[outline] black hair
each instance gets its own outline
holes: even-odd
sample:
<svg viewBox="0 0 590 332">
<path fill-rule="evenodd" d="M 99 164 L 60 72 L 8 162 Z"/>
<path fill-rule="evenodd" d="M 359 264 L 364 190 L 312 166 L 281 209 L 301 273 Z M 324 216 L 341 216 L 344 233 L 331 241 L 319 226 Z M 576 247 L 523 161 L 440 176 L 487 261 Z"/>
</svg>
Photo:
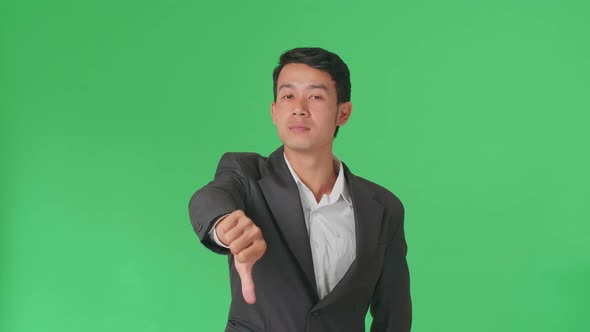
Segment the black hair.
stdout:
<svg viewBox="0 0 590 332">
<path fill-rule="evenodd" d="M 273 70 L 273 92 L 275 102 L 277 97 L 277 83 L 280 72 L 285 65 L 292 63 L 301 63 L 320 70 L 327 72 L 335 82 L 337 94 L 337 100 L 338 104 L 350 101 L 351 95 L 351 90 L 350 73 L 348 67 L 339 56 L 331 52 L 321 48 L 294 48 L 283 53 L 280 57 L 278 66 Z M 339 125 L 335 130 L 334 137 L 338 134 Z"/>
</svg>

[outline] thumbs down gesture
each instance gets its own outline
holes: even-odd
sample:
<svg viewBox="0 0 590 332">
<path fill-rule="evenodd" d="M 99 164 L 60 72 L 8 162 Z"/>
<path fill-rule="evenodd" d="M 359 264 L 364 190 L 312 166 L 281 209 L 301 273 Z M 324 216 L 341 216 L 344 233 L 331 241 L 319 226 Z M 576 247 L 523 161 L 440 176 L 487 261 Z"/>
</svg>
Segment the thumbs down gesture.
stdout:
<svg viewBox="0 0 590 332">
<path fill-rule="evenodd" d="M 234 264 L 240 277 L 243 297 L 247 303 L 252 304 L 256 301 L 254 282 L 252 275 L 252 270 L 254 265 L 266 252 L 267 246 L 260 229 L 241 210 L 236 210 L 224 218 L 216 225 L 215 230 L 217 236 L 221 242 L 229 246 L 231 252 L 234 256 Z"/>
</svg>

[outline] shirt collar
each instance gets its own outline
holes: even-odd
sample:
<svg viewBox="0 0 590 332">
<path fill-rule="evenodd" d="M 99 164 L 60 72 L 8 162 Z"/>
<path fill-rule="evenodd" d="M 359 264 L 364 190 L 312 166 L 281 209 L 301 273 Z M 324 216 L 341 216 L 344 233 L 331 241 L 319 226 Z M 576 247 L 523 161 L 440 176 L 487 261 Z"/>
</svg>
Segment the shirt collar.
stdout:
<svg viewBox="0 0 590 332">
<path fill-rule="evenodd" d="M 336 181 L 329 196 L 330 203 L 335 203 L 340 196 L 350 205 L 352 205 L 351 199 L 346 180 L 344 175 L 343 166 L 342 162 L 333 154 L 333 161 L 338 173 Z M 285 154 L 283 152 L 283 156 L 290 172 L 293 178 L 297 184 L 309 189 L 301 180 L 296 173 L 290 164 Z"/>
</svg>

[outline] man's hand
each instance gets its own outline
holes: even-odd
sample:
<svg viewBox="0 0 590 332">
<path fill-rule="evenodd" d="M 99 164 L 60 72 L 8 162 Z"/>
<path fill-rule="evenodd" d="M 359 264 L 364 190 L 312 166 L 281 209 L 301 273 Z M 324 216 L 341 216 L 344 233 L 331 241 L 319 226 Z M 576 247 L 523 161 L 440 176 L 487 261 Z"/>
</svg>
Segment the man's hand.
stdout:
<svg viewBox="0 0 590 332">
<path fill-rule="evenodd" d="M 215 230 L 219 240 L 230 247 L 230 251 L 234 256 L 234 263 L 241 280 L 243 297 L 248 304 L 254 304 L 256 300 L 252 275 L 252 270 L 254 263 L 260 259 L 265 253 L 267 246 L 260 229 L 241 210 L 237 210 L 228 215 L 216 225 Z"/>
</svg>

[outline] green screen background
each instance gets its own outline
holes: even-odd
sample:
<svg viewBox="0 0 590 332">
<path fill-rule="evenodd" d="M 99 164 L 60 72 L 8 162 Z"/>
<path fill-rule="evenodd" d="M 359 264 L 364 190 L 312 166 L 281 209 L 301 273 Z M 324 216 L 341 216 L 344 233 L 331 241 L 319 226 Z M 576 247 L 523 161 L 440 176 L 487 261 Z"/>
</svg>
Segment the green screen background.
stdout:
<svg viewBox="0 0 590 332">
<path fill-rule="evenodd" d="M 270 119 L 271 73 L 281 52 L 296 46 L 320 46 L 340 54 L 352 70 L 353 115 L 336 140 L 335 153 L 357 174 L 384 185 L 401 198 L 405 206 L 414 313 L 413 331 L 586 331 L 590 325 L 590 215 L 589 211 L 590 5 L 587 1 L 390 1 L 376 2 L 308 1 L 291 2 L 115 1 L 60 1 L 8 0 L 0 3 L 0 140 L 1 144 L 0 237 L 0 331 L 223 331 L 230 299 L 226 259 L 202 248 L 190 225 L 187 207 L 191 194 L 212 179 L 219 158 L 225 151 L 254 151 L 266 155 L 281 144 Z"/>
</svg>

